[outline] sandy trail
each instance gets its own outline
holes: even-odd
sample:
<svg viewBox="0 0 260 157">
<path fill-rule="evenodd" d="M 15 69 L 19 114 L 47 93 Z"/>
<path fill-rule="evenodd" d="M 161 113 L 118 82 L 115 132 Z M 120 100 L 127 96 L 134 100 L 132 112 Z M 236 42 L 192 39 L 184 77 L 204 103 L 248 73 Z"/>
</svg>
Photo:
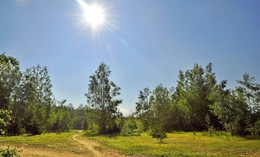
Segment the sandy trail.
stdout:
<svg viewBox="0 0 260 157">
<path fill-rule="evenodd" d="M 79 143 L 83 145 L 85 145 L 86 148 L 91 152 L 93 156 L 98 157 L 103 157 L 104 155 L 99 151 L 94 148 L 96 147 L 100 147 L 100 144 L 93 141 L 88 140 L 88 141 L 79 140 L 77 137 L 81 134 L 77 134 L 72 137 L 72 138 Z"/>
</svg>

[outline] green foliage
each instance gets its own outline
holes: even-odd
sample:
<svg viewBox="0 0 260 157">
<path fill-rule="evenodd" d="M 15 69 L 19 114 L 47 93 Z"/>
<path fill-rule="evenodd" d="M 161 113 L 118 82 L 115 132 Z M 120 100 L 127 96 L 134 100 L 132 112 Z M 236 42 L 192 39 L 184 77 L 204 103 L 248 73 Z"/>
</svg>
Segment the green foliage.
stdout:
<svg viewBox="0 0 260 157">
<path fill-rule="evenodd" d="M 255 125 L 255 130 L 257 135 L 260 136 L 260 120 L 256 122 Z"/>
<path fill-rule="evenodd" d="M 18 153 L 17 152 L 16 148 L 12 149 L 9 148 L 9 145 L 8 148 L 0 150 L 0 153 L 1 157 L 19 157 Z"/>
<path fill-rule="evenodd" d="M 10 113 L 11 115 L 12 111 L 11 111 L 0 109 L 0 136 L 1 134 L 5 134 L 5 132 L 6 128 L 9 123 L 11 119 Z"/>
<path fill-rule="evenodd" d="M 72 104 L 67 105 L 69 106 L 63 105 L 65 102 L 65 100 L 62 101 L 58 103 L 61 105 L 53 107 L 54 108 L 53 117 L 52 115 L 53 121 L 51 126 L 50 124 L 50 131 L 55 132 L 67 132 L 72 128 L 73 116 L 73 109 L 74 111 Z"/>
<path fill-rule="evenodd" d="M 86 118 L 88 126 L 88 130 L 93 132 L 96 133 L 100 130 L 99 127 L 98 123 L 99 115 L 98 116 L 99 111 L 95 109 L 88 107 L 87 106 L 85 110 L 86 116 Z"/>
<path fill-rule="evenodd" d="M 73 121 L 73 129 L 80 130 L 86 130 L 88 127 L 88 121 L 86 117 L 87 117 L 85 112 L 86 108 L 86 107 L 81 104 L 79 107 L 74 110 Z"/>
<path fill-rule="evenodd" d="M 252 133 L 254 137 L 256 134 L 255 126 L 257 121 L 260 120 L 259 111 L 260 113 L 260 84 L 255 83 L 255 78 L 250 76 L 247 72 L 243 76 L 243 80 L 237 82 L 241 85 L 238 87 L 237 86 L 237 90 L 242 93 L 243 94 L 241 94 L 244 99 L 247 106 L 247 110 L 249 113 L 248 117 L 248 121 L 247 121 L 249 129 L 253 131 L 250 132 Z"/>
<path fill-rule="evenodd" d="M 19 71 L 19 62 L 15 58 L 7 56 L 3 53 L 0 57 L 0 109 L 8 109 L 13 111 L 12 118 L 13 122 L 8 126 L 7 133 L 14 135 L 25 133 L 30 133 L 34 135 L 39 134 L 43 132 L 55 131 L 69 131 L 72 127 L 73 108 L 72 110 L 71 105 L 67 107 L 63 107 L 60 102 L 54 100 L 53 95 L 51 90 L 52 86 L 49 74 L 48 73 L 47 67 L 42 67 L 38 65 L 27 69 L 23 73 Z"/>
<path fill-rule="evenodd" d="M 235 96 L 234 97 L 235 93 L 234 91 L 230 92 L 230 90 L 226 90 L 224 89 L 226 86 L 227 81 L 223 81 L 218 85 L 216 86 L 215 91 L 215 92 L 212 96 L 215 102 L 214 104 L 210 106 L 212 110 L 212 111 L 220 120 L 226 126 L 223 126 L 227 129 L 231 129 L 230 130 L 232 137 L 234 133 L 234 126 L 233 126 L 238 115 L 238 107 L 237 103 L 239 103 L 239 101 Z"/>
<path fill-rule="evenodd" d="M 214 114 L 210 110 L 210 106 L 215 102 L 210 98 L 211 94 L 215 92 L 214 90 L 216 86 L 216 79 L 215 74 L 212 70 L 212 64 L 210 63 L 204 69 L 196 63 L 192 69 L 185 72 L 179 71 L 179 78 L 175 93 L 173 95 L 173 107 L 174 111 L 173 118 L 175 118 L 173 126 L 179 128 L 183 130 L 206 130 L 208 125 L 205 118 L 208 114 L 210 120 L 211 126 L 212 124 L 216 128 L 220 126 L 218 120 Z"/>
<path fill-rule="evenodd" d="M 148 128 L 157 128 L 152 132 L 165 132 L 174 130 L 193 131 L 199 131 L 208 130 L 208 134 L 214 134 L 215 130 L 223 130 L 225 129 L 230 131 L 232 135 L 242 135 L 242 136 L 251 134 L 255 136 L 258 132 L 256 124 L 260 119 L 260 85 L 254 82 L 254 78 L 249 76 L 249 74 L 244 74 L 242 82 L 238 80 L 239 86 L 234 89 L 226 89 L 227 80 L 222 81 L 218 84 L 214 73 L 212 69 L 212 64 L 210 63 L 204 69 L 196 63 L 193 68 L 184 72 L 180 71 L 177 87 L 168 91 L 168 96 L 158 101 L 155 93 L 156 92 L 150 93 L 148 88 L 145 88 L 144 91 L 140 91 L 136 105 L 136 116 L 142 121 L 145 126 L 148 114 L 149 116 Z M 157 120 L 160 112 L 164 112 L 164 110 L 157 106 L 166 106 L 167 110 L 169 114 L 163 115 L 161 119 L 165 118 L 167 120 Z M 159 121 L 160 125 L 156 124 Z"/>
<path fill-rule="evenodd" d="M 19 70 L 19 64 L 18 60 L 12 57 L 8 56 L 7 56 L 4 54 L 0 54 L 0 104 L 1 104 L 0 108 L 5 109 L 9 109 L 10 107 L 10 99 L 11 99 L 15 89 L 19 83 L 21 74 Z"/>
<path fill-rule="evenodd" d="M 149 135 L 152 136 L 152 137 L 157 139 L 161 141 L 159 142 L 162 143 L 162 140 L 165 138 L 167 138 L 166 132 L 161 128 L 160 127 L 156 128 L 158 127 L 153 127 L 153 129 L 149 130 Z"/>
<path fill-rule="evenodd" d="M 117 106 L 123 101 L 115 98 L 116 96 L 120 95 L 120 88 L 113 82 L 109 80 L 109 77 L 111 72 L 108 67 L 105 63 L 101 63 L 98 68 L 93 75 L 90 76 L 90 81 L 88 91 L 89 92 L 84 95 L 87 97 L 87 101 L 89 105 L 97 111 L 98 111 L 98 118 L 99 132 L 103 134 L 104 133 L 111 133 L 119 131 L 119 130 L 116 125 L 115 121 L 117 117 L 122 115 L 118 112 Z"/>
<path fill-rule="evenodd" d="M 251 135 L 255 136 L 259 135 L 260 107 L 260 85 L 256 83 L 254 78 L 245 72 L 241 81 L 237 81 L 239 86 L 234 89 L 226 89 L 227 81 L 223 81 L 218 84 L 215 74 L 212 69 L 212 64 L 210 63 L 204 68 L 196 63 L 192 69 L 179 72 L 179 77 L 176 88 L 166 88 L 160 85 L 152 92 L 146 87 L 139 93 L 134 120 L 127 119 L 124 123 L 122 114 L 118 112 L 118 105 L 123 101 L 117 98 L 120 94 L 120 88 L 113 82 L 109 80 L 111 72 L 105 63 L 100 64 L 94 74 L 90 76 L 90 81 L 88 87 L 88 92 L 86 93 L 87 101 L 90 107 L 81 105 L 78 109 L 74 109 L 72 104 L 65 105 L 66 100 L 60 101 L 55 100 L 51 90 L 52 86 L 50 77 L 48 73 L 47 67 L 42 67 L 38 65 L 27 69 L 23 73 L 19 69 L 19 60 L 1 53 L 0 58 L 0 110 L 0 130 L 1 135 L 5 132 L 12 135 L 27 133 L 35 135 L 45 132 L 59 132 L 68 131 L 72 129 L 82 129 L 102 133 L 116 133 L 120 132 L 124 135 L 139 134 L 143 131 L 150 130 L 151 136 L 164 139 L 167 132 L 175 130 L 192 131 L 199 131 L 206 130 L 214 132 L 214 129 L 219 130 L 229 130 L 232 135 Z M 6 110 L 12 111 L 12 122 L 7 125 L 10 120 L 9 114 Z"/>
<path fill-rule="evenodd" d="M 152 105 L 151 104 L 152 100 L 153 102 L 153 97 L 149 89 L 150 88 L 144 88 L 142 92 L 141 90 L 138 97 L 138 102 L 136 104 L 136 113 L 135 113 L 140 121 L 141 121 L 144 126 L 144 129 L 147 130 L 148 128 L 148 115 Z"/>
<path fill-rule="evenodd" d="M 144 127 L 142 123 L 134 118 L 135 117 L 131 117 L 127 118 L 124 122 L 124 124 L 121 130 L 121 135 L 126 136 L 132 135 L 136 135 L 140 136 L 140 134 L 144 131 Z"/>
<path fill-rule="evenodd" d="M 149 114 L 150 134 L 153 138 L 161 139 L 160 140 L 161 143 L 163 139 L 167 137 L 166 134 L 166 127 L 168 122 L 170 118 L 170 101 L 169 92 L 166 88 L 161 85 L 158 85 L 153 92 L 153 96 L 154 98 L 152 102 L 152 108 Z"/>
</svg>

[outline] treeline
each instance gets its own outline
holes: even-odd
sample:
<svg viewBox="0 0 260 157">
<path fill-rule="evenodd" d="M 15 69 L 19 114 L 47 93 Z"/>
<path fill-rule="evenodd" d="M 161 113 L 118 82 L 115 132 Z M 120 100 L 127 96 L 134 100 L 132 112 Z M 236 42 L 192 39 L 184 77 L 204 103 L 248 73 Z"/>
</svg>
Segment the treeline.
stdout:
<svg viewBox="0 0 260 157">
<path fill-rule="evenodd" d="M 11 116 L 11 120 L 5 128 L 5 133 L 13 135 L 25 133 L 38 134 L 45 132 L 59 132 L 68 131 L 72 129 L 81 129 L 86 128 L 86 123 L 85 108 L 82 104 L 78 109 L 74 109 L 72 104 L 65 105 L 66 100 L 56 101 L 51 90 L 52 86 L 50 77 L 48 73 L 47 67 L 42 67 L 38 65 L 30 68 L 26 68 L 25 72 L 21 72 L 19 66 L 19 61 L 12 57 L 1 54 L 0 57 L 0 109 L 4 109 L 2 111 L 8 110 Z"/>
<path fill-rule="evenodd" d="M 204 68 L 195 63 L 193 69 L 185 71 L 179 71 L 179 77 L 176 88 L 167 88 L 162 85 L 158 85 L 152 92 L 147 87 L 140 91 L 138 98 L 139 100 L 136 104 L 136 111 L 135 116 L 142 122 L 145 130 L 150 130 L 152 135 L 158 138 L 165 136 L 165 132 L 170 131 L 195 131 L 218 130 L 226 130 L 230 131 L 232 135 L 260 135 L 260 85 L 254 82 L 254 78 L 244 73 L 242 80 L 238 81 L 237 80 L 238 86 L 233 89 L 226 89 L 227 82 L 225 79 L 218 84 L 215 74 L 212 70 L 212 64 L 210 63 Z"/>
<path fill-rule="evenodd" d="M 185 71 L 179 71 L 177 86 L 169 88 L 159 85 L 152 91 L 148 88 L 144 88 L 139 94 L 135 112 L 131 116 L 125 117 L 118 111 L 118 105 L 123 101 L 117 97 L 120 96 L 120 88 L 113 81 L 109 80 L 111 72 L 105 63 L 100 64 L 94 74 L 90 76 L 87 93 L 85 95 L 89 106 L 80 105 L 78 108 L 74 109 L 72 104 L 65 105 L 66 100 L 56 101 L 51 90 L 52 86 L 50 78 L 47 68 L 38 65 L 27 69 L 23 72 L 20 71 L 18 59 L 2 54 L 0 56 L 0 99 L 1 119 L 6 119 L 5 114 L 10 114 L 11 122 L 2 124 L 6 126 L 0 126 L 0 132 L 5 131 L 9 134 L 15 135 L 24 133 L 39 134 L 43 132 L 59 132 L 68 131 L 72 129 L 82 129 L 87 130 L 91 133 L 99 133 L 103 134 L 112 133 L 120 133 L 124 135 L 139 134 L 145 130 L 152 136 L 161 140 L 166 137 L 166 132 L 175 131 L 192 131 L 225 130 L 230 131 L 232 135 L 260 135 L 260 85 L 256 83 L 253 77 L 245 73 L 234 89 L 226 89 L 227 81 L 225 80 L 218 82 L 211 63 L 204 68 L 196 63 L 192 69 Z"/>
</svg>

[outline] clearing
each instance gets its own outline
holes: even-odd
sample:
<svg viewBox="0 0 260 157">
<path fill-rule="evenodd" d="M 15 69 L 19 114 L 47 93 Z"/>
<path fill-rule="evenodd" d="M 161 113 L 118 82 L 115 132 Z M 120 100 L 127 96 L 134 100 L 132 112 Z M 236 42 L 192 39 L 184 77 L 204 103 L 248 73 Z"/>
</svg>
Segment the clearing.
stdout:
<svg viewBox="0 0 260 157">
<path fill-rule="evenodd" d="M 18 155 L 25 156 L 56 157 L 60 156 L 69 157 L 108 157 L 145 156 L 220 156 L 260 156 L 260 139 L 253 139 L 242 137 L 234 137 L 221 135 L 217 136 L 208 136 L 199 132 L 195 134 L 191 132 L 180 132 L 168 133 L 162 144 L 158 143 L 158 140 L 152 138 L 145 133 L 140 136 L 128 136 L 112 135 L 108 136 L 102 135 L 92 136 L 84 135 L 82 131 L 74 131 L 66 133 L 46 133 L 41 135 L 29 136 L 28 135 L 22 136 L 0 136 L 0 148 L 6 148 L 9 144 L 12 148 L 15 147 L 22 151 Z"/>
</svg>

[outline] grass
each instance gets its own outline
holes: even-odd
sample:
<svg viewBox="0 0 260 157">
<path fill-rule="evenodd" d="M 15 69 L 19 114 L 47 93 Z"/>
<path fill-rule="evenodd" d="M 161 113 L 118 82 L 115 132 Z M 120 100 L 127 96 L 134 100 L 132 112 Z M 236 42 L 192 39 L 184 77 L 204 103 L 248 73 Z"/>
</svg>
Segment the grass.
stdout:
<svg viewBox="0 0 260 157">
<path fill-rule="evenodd" d="M 162 144 L 159 143 L 158 140 L 152 138 L 145 133 L 140 136 L 106 136 L 102 135 L 94 136 L 86 136 L 84 137 L 99 141 L 105 145 L 105 147 L 108 147 L 119 150 L 122 153 L 138 155 L 157 156 L 256 156 L 260 155 L 260 139 L 250 139 L 241 137 L 223 136 L 206 136 L 199 133 L 195 135 L 191 132 L 178 132 L 167 134 L 167 138 L 163 140 Z"/>
<path fill-rule="evenodd" d="M 31 136 L 27 135 L 19 136 L 0 136 L 0 145 L 6 145 L 4 146 L 11 145 L 16 145 L 20 146 L 22 145 L 35 147 L 46 148 L 50 148 L 59 151 L 68 151 L 77 153 L 80 152 L 84 152 L 84 150 L 81 145 L 72 139 L 73 134 L 77 134 L 77 132 L 68 132 L 66 133 L 47 133 L 39 135 Z"/>
<path fill-rule="evenodd" d="M 208 136 L 198 132 L 195 136 L 192 132 L 177 132 L 173 133 L 168 133 L 166 138 L 161 145 L 158 140 L 152 138 L 145 133 L 140 136 L 129 136 L 111 135 L 113 136 L 97 135 L 91 136 L 89 135 L 81 136 L 80 139 L 90 139 L 97 140 L 104 144 L 102 149 L 112 148 L 126 154 L 150 156 L 260 156 L 260 140 L 256 139 L 239 137 L 226 136 L 222 135 L 216 136 Z M 72 136 L 79 133 L 74 131 L 75 132 L 61 133 L 58 134 L 54 133 L 48 133 L 40 135 L 30 136 L 26 135 L 22 136 L 0 136 L 0 145 L 10 145 L 25 146 L 41 148 L 48 148 L 59 151 L 64 151 L 78 153 L 78 154 L 87 153 L 86 148 L 72 139 Z"/>
</svg>

